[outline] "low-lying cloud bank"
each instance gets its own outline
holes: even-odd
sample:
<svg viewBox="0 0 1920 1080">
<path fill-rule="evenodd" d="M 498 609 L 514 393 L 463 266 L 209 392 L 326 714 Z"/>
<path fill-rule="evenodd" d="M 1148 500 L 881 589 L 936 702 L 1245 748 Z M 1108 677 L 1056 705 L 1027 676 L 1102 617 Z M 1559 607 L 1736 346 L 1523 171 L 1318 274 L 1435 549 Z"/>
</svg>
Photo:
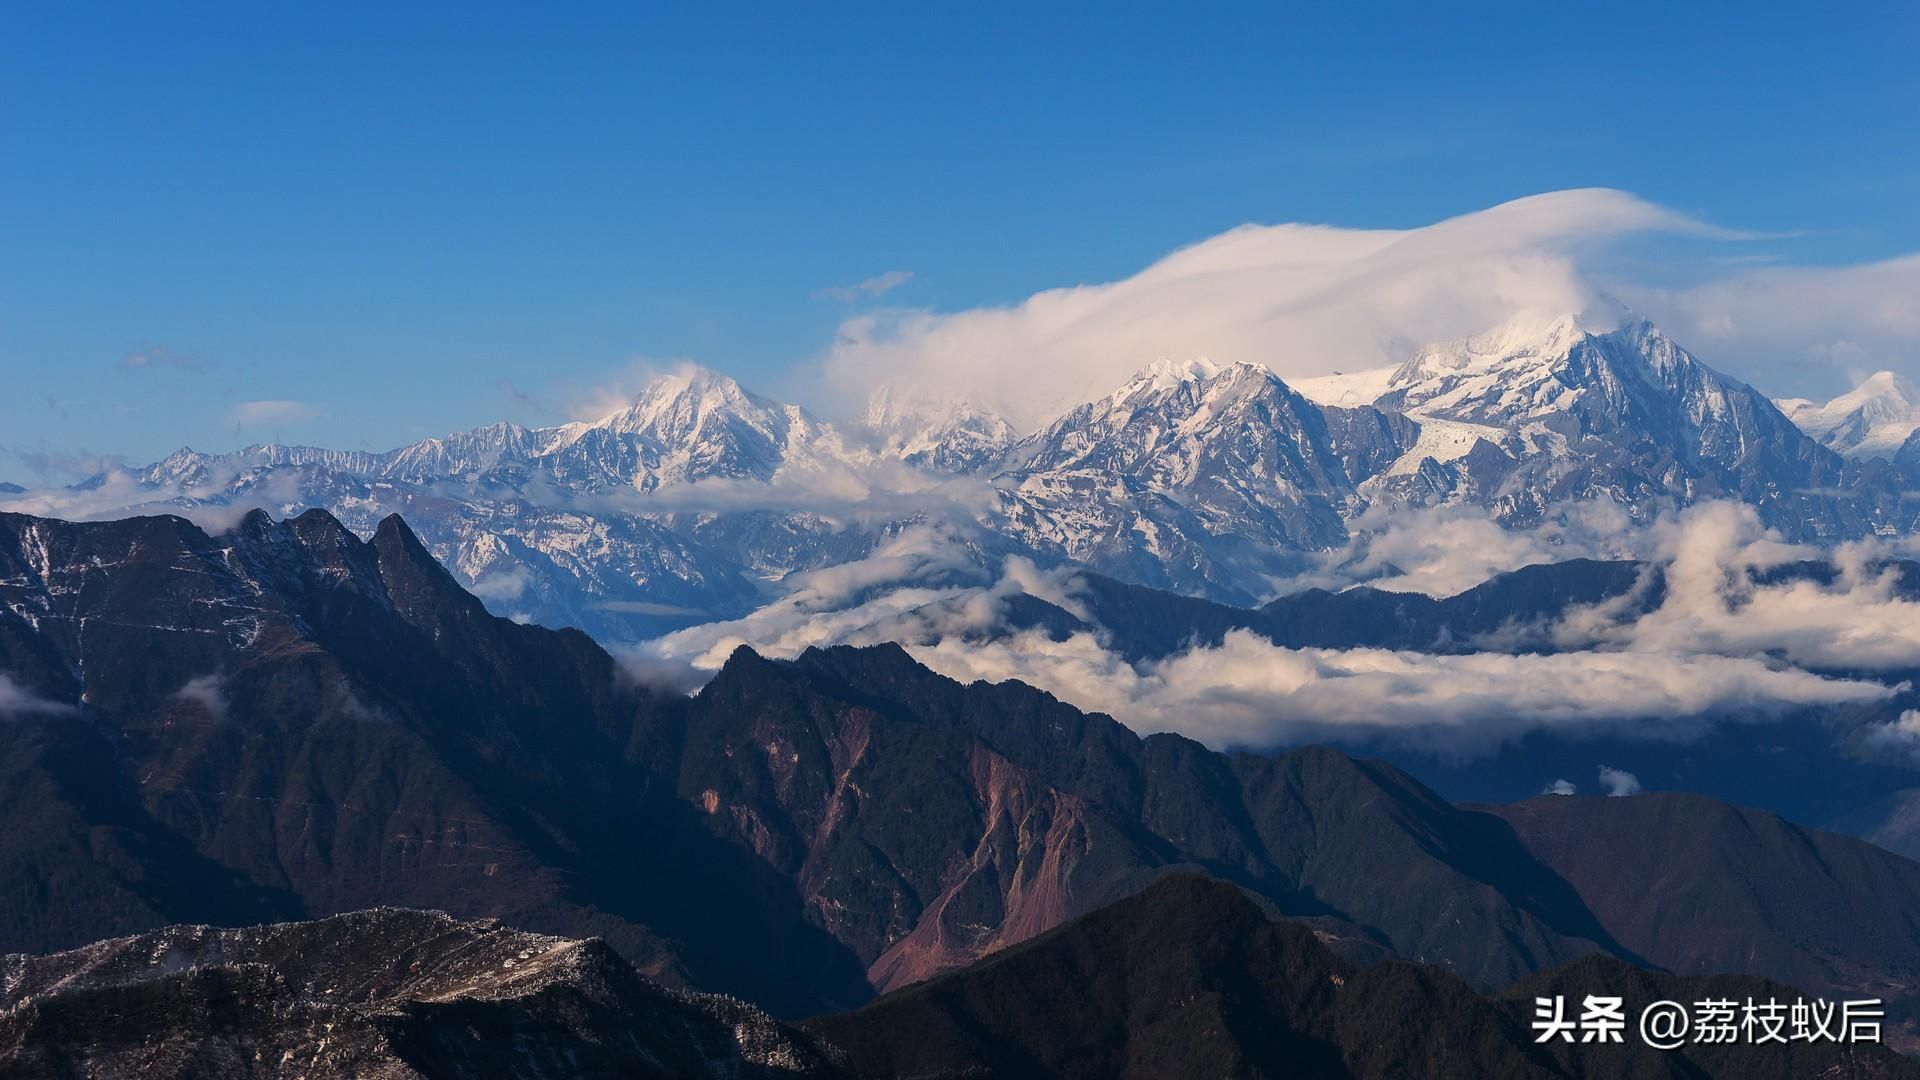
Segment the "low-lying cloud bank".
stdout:
<svg viewBox="0 0 1920 1080">
<path fill-rule="evenodd" d="M 1146 732 L 1176 731 L 1215 746 L 1262 747 L 1319 738 L 1386 741 L 1452 755 L 1483 753 L 1532 730 L 1623 734 L 1653 740 L 1689 740 L 1716 723 L 1766 721 L 1800 709 L 1884 706 L 1908 688 L 1893 672 L 1920 667 L 1920 606 L 1901 594 L 1887 559 L 1909 553 L 1896 544 L 1852 544 L 1828 553 L 1837 571 L 1831 581 L 1768 581 L 1767 572 L 1823 553 L 1781 541 L 1740 504 L 1716 503 L 1694 507 L 1637 532 L 1617 529 L 1607 507 L 1573 508 L 1549 534 L 1505 533 L 1468 510 L 1429 511 L 1422 521 L 1387 523 L 1388 540 L 1363 558 L 1399 571 L 1387 581 L 1472 585 L 1491 572 L 1614 548 L 1647 556 L 1641 588 L 1612 602 L 1568 610 L 1546 625 L 1516 628 L 1486 651 L 1457 655 L 1383 649 L 1285 649 L 1250 631 L 1232 631 L 1221 643 L 1130 664 L 1096 629 L 1065 636 L 1005 628 L 1005 604 L 1024 592 L 1086 617 L 1074 598 L 1076 574 L 1010 558 L 990 581 L 968 580 L 979 568 L 937 527 L 908 531 L 872 559 L 799 578 L 789 595 L 741 619 L 690 628 L 643 646 L 631 661 L 671 685 L 693 686 L 741 643 L 774 656 L 793 656 L 809 646 L 899 641 L 927 666 L 960 680 L 1021 680 Z"/>
<path fill-rule="evenodd" d="M 1441 752 L 1480 753 L 1531 730 L 1613 731 L 1653 740 L 1686 740 L 1722 718 L 1767 719 L 1796 708 L 1876 702 L 1893 693 L 1877 683 L 1831 679 L 1753 659 L 1694 655 L 1600 652 L 1444 655 L 1372 649 L 1286 649 L 1244 631 L 1234 631 L 1218 648 L 1196 649 L 1135 667 L 1082 633 L 1060 643 L 1032 633 L 983 645 L 945 641 L 911 650 L 928 666 L 964 681 L 1017 679 L 1046 688 L 1079 706 L 1111 714 L 1143 733 L 1168 729 L 1216 746 L 1265 746 L 1330 737 L 1382 739 Z"/>
<path fill-rule="evenodd" d="M 1495 576 L 1531 565 L 1581 558 L 1625 560 L 1650 558 L 1657 552 L 1658 537 L 1648 529 L 1637 528 L 1624 508 L 1612 501 L 1592 500 L 1555 506 L 1540 526 L 1511 529 L 1494 520 L 1484 508 L 1463 504 L 1405 508 L 1376 503 L 1351 523 L 1351 540 L 1341 548 L 1318 555 L 1316 569 L 1275 584 L 1276 595 L 1317 587 L 1337 590 L 1360 584 L 1387 591 L 1420 593 L 1440 597 L 1456 595 Z"/>
<path fill-rule="evenodd" d="M 1569 612 L 1551 632 L 1555 643 L 1564 648 L 1616 648 L 1640 652 L 1683 650 L 1733 656 L 1770 656 L 1803 666 L 1832 670 L 1889 670 L 1920 667 L 1920 604 L 1900 593 L 1900 570 L 1888 560 L 1914 554 L 1911 541 L 1849 543 L 1828 551 L 1787 543 L 1761 525 L 1753 508 L 1738 503 L 1720 502 L 1700 505 L 1652 527 L 1657 549 L 1654 561 L 1664 583 L 1664 598 L 1651 612 L 1634 612 L 1640 593 Z M 1766 572 L 1809 560 L 1830 560 L 1836 574 L 1830 583 L 1803 578 L 1768 582 Z"/>
</svg>

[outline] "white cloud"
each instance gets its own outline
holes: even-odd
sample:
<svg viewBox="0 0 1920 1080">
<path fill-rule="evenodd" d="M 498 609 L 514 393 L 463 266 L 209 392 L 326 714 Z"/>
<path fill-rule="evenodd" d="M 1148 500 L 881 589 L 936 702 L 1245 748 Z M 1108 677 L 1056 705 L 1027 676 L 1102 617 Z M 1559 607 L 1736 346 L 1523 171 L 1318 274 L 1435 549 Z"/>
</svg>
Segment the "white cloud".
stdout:
<svg viewBox="0 0 1920 1080">
<path fill-rule="evenodd" d="M 813 571 L 791 574 L 782 583 L 786 594 L 743 617 L 691 627 L 642 645 L 634 654 L 649 663 L 676 659 L 709 671 L 716 670 L 739 644 L 748 644 L 768 655 L 792 656 L 814 645 L 929 639 L 993 625 L 1001 598 L 1031 582 L 1038 588 L 1039 573 L 1021 559 L 992 588 L 983 585 L 989 575 L 963 536 L 943 524 L 909 526 L 883 542 L 868 557 Z M 937 585 L 924 584 L 930 580 L 951 582 Z"/>
<path fill-rule="evenodd" d="M 1570 796 L 1577 793 L 1577 787 L 1566 779 L 1556 779 L 1542 789 L 1541 794 L 1548 795 Z"/>
<path fill-rule="evenodd" d="M 597 609 L 611 612 L 663 617 L 694 616 L 707 613 L 699 609 L 648 601 L 606 600 L 593 605 Z"/>
<path fill-rule="evenodd" d="M 1885 557 L 1902 553 L 1900 546 L 1877 542 L 1843 544 L 1829 552 L 1787 543 L 1762 525 L 1752 507 L 1724 501 L 1697 505 L 1652 526 L 1665 593 L 1656 609 L 1641 613 L 1646 597 L 1640 592 L 1569 612 L 1551 632 L 1559 645 L 1569 648 L 1605 647 L 1640 652 L 1687 652 L 1739 657 L 1775 657 L 1803 666 L 1836 670 L 1886 670 L 1920 666 L 1920 605 L 1899 595 L 1897 572 L 1885 565 Z M 1805 579 L 1763 585 L 1758 575 L 1789 562 L 1830 557 L 1839 573 L 1830 584 Z"/>
<path fill-rule="evenodd" d="M 999 624 L 1005 599 L 1023 591 L 1073 605 L 1071 573 L 1041 571 L 1017 559 L 992 586 L 914 587 L 912 568 L 895 556 L 872 561 L 852 578 L 805 588 L 740 620 L 692 628 L 651 642 L 635 652 L 648 666 L 680 663 L 711 673 L 742 643 L 771 656 L 792 657 L 810 646 L 901 641 L 920 662 L 959 681 L 1020 679 L 1085 709 L 1106 712 L 1142 733 L 1171 729 L 1215 746 L 1266 747 L 1323 737 L 1391 741 L 1457 755 L 1485 752 L 1532 729 L 1612 730 L 1646 739 L 1686 740 L 1728 716 L 1761 721 L 1795 708 L 1881 702 L 1894 692 L 1878 683 L 1833 679 L 1758 659 L 1670 653 L 1583 651 L 1562 653 L 1442 655 L 1375 649 L 1288 649 L 1245 631 L 1230 632 L 1218 647 L 1191 649 L 1157 660 L 1131 664 L 1093 633 L 1077 632 L 1058 642 L 1040 632 L 980 634 Z"/>
<path fill-rule="evenodd" d="M 910 271 L 892 270 L 868 278 L 854 284 L 823 289 L 815 294 L 816 298 L 850 303 L 863 299 L 877 298 L 911 281 L 915 275 Z"/>
<path fill-rule="evenodd" d="M 831 381 L 861 398 L 875 384 L 891 381 L 982 402 L 1030 427 L 1084 397 L 1109 389 L 1159 355 L 1262 363 L 1287 378 L 1400 362 L 1416 344 L 1478 332 L 1525 308 L 1579 311 L 1594 303 L 1597 291 L 1580 274 L 1574 256 L 1585 247 L 1629 234 L 1655 232 L 1726 235 L 1686 217 L 1615 190 L 1587 189 L 1537 195 L 1412 230 L 1355 230 L 1316 225 L 1243 226 L 1168 255 L 1125 281 L 1048 290 L 1010 307 L 945 313 L 907 312 L 862 315 L 844 322 L 825 364 Z"/>
<path fill-rule="evenodd" d="M 1682 741 L 1695 737 L 1719 718 L 1765 719 L 1801 707 L 1881 702 L 1894 692 L 1876 683 L 1831 679 L 1753 659 L 1695 655 L 1603 652 L 1442 655 L 1372 649 L 1285 649 L 1245 631 L 1234 631 L 1217 648 L 1195 649 L 1136 667 L 1082 633 L 1058 643 L 1033 632 L 985 644 L 948 640 L 909 648 L 927 666 L 962 681 L 1018 679 L 1045 688 L 1083 708 L 1107 712 L 1143 733 L 1171 729 L 1214 746 L 1266 747 L 1332 736 L 1389 741 L 1452 754 L 1480 754 L 1530 730 L 1610 730 L 1644 739 Z"/>
<path fill-rule="evenodd" d="M 225 723 L 228 715 L 228 702 L 225 690 L 225 679 L 216 672 L 191 678 L 173 695 L 178 699 L 199 705 L 215 724 Z"/>
<path fill-rule="evenodd" d="M 319 410 L 310 404 L 294 400 L 273 399 L 238 402 L 228 412 L 229 421 L 237 428 L 254 427 L 295 422 L 319 416 Z"/>
<path fill-rule="evenodd" d="M 181 370 L 200 370 L 209 366 L 206 360 L 194 354 L 180 351 L 161 344 L 148 343 L 131 350 L 122 358 L 121 366 L 130 369 L 148 369 L 160 367 L 168 367 Z"/>
<path fill-rule="evenodd" d="M 485 574 L 466 586 L 468 592 L 486 601 L 498 603 L 512 600 L 522 595 L 532 583 L 531 571 L 523 565 L 513 565 L 503 569 L 495 570 Z"/>
<path fill-rule="evenodd" d="M 1598 767 L 1598 776 L 1600 785 L 1608 797 L 1626 797 L 1638 794 L 1642 789 L 1641 783 L 1635 775 L 1629 772 L 1613 768 L 1603 764 Z"/>
<path fill-rule="evenodd" d="M 1907 710 L 1894 720 L 1869 728 L 1864 735 L 1868 746 L 1878 749 L 1895 751 L 1920 757 L 1920 710 Z"/>
<path fill-rule="evenodd" d="M 17 683 L 6 673 L 0 671 L 0 717 L 37 714 L 63 714 L 75 711 L 72 706 L 44 698 Z"/>
<path fill-rule="evenodd" d="M 212 465 L 203 481 L 188 486 L 175 483 L 147 486 L 132 471 L 116 465 L 99 474 L 97 483 L 83 488 L 46 487 L 0 497 L 0 511 L 73 521 L 112 520 L 136 516 L 171 515 L 186 518 L 211 536 L 228 532 L 253 510 L 260 509 L 282 518 L 307 508 L 298 472 L 288 470 L 268 472 L 236 502 L 206 502 L 201 499 L 228 490 L 246 466 L 243 460 Z"/>
<path fill-rule="evenodd" d="M 1870 264 L 1834 267 L 1769 267 L 1683 289 L 1661 290 L 1620 286 L 1615 291 L 1711 364 L 1733 370 L 1777 396 L 1800 394 L 1824 398 L 1877 370 L 1889 369 L 1920 377 L 1920 265 L 1920 254 Z"/>
<path fill-rule="evenodd" d="M 1767 534 L 1747 507 L 1709 504 L 1613 539 L 1656 556 L 1669 582 L 1665 603 L 1646 615 L 1644 592 L 1572 614 L 1503 643 L 1508 650 L 1454 656 L 1379 649 L 1287 649 L 1247 632 L 1230 633 L 1220 645 L 1131 664 L 1095 631 L 1057 641 L 1040 632 L 1007 633 L 1003 605 L 1020 592 L 1044 598 L 1089 622 L 1075 594 L 1076 573 L 1008 559 L 990 583 L 952 535 L 930 526 L 907 531 L 871 559 L 791 579 L 791 594 L 740 619 L 696 627 L 654 641 L 639 652 L 651 663 L 683 663 L 710 673 L 741 643 L 773 656 L 794 656 L 809 646 L 899 641 L 929 667 L 963 681 L 1020 679 L 1084 708 L 1105 711 L 1142 732 L 1172 729 L 1217 746 L 1269 746 L 1321 737 L 1385 740 L 1459 754 L 1480 753 L 1531 730 L 1604 730 L 1646 739 L 1685 740 L 1727 720 L 1766 720 L 1800 708 L 1883 704 L 1900 688 L 1808 670 L 1808 666 L 1871 670 L 1920 662 L 1920 609 L 1890 594 L 1892 581 L 1875 569 L 1879 550 L 1857 545 L 1839 550 L 1843 571 L 1834 585 L 1756 585 L 1754 573 L 1810 553 Z M 1429 578 L 1464 584 L 1489 569 L 1587 553 L 1605 538 L 1608 512 L 1602 507 L 1569 513 L 1552 537 L 1522 536 L 1490 553 L 1472 548 L 1506 540 L 1481 534 L 1479 517 L 1423 517 L 1428 534 L 1447 524 L 1464 530 L 1461 539 L 1421 542 L 1414 530 L 1384 545 Z M 1516 650 L 1526 640 L 1558 643 L 1545 655 Z"/>
<path fill-rule="evenodd" d="M 1360 583 L 1383 590 L 1443 597 L 1458 594 L 1495 576 L 1531 565 L 1581 558 L 1620 559 L 1639 558 L 1651 553 L 1652 536 L 1634 527 L 1625 509 L 1609 500 L 1590 500 L 1550 507 L 1545 524 L 1529 528 L 1507 528 L 1496 522 L 1488 509 L 1464 503 L 1424 507 L 1372 506 L 1350 524 L 1352 539 L 1341 548 L 1315 556 L 1319 567 L 1280 584 L 1282 593 L 1314 587 L 1337 589 Z"/>
</svg>

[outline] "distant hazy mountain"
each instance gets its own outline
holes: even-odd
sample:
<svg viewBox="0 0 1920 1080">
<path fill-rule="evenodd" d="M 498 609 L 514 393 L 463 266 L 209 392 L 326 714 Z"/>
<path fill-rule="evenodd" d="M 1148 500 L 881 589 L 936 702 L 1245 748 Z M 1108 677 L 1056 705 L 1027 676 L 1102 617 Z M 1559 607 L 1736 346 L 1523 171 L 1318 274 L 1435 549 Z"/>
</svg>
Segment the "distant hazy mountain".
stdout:
<svg viewBox="0 0 1920 1080">
<path fill-rule="evenodd" d="M 1004 456 L 1018 436 L 1011 423 L 966 400 L 920 394 L 884 385 L 871 394 L 861 423 L 877 441 L 882 456 L 941 473 L 965 473 L 990 468 Z"/>
<path fill-rule="evenodd" d="M 1476 337 L 1424 347 L 1396 369 L 1303 381 L 1307 395 L 1249 363 L 1164 360 L 1026 435 L 971 402 L 882 386 L 859 422 L 839 427 L 693 366 L 655 379 L 634 400 L 595 420 L 534 429 L 499 423 L 381 453 L 267 445 L 216 456 L 184 450 L 117 483 L 89 482 L 91 513 L 113 498 L 128 506 L 265 506 L 282 515 L 323 506 L 364 537 L 386 513 L 404 513 L 428 547 L 496 612 L 552 626 L 574 625 L 612 642 L 745 613 L 780 588 L 785 575 L 860 559 L 909 528 L 938 523 L 981 568 L 1018 553 L 1044 564 L 1076 563 L 1123 580 L 1244 605 L 1260 600 L 1315 553 L 1340 546 L 1369 507 L 1470 502 L 1508 524 L 1529 525 L 1564 501 L 1605 498 L 1643 521 L 1672 506 L 1712 497 L 1745 500 L 1790 538 L 1817 542 L 1911 529 L 1915 516 L 1903 499 L 1920 477 L 1920 449 L 1909 463 L 1865 469 L 1809 437 L 1757 391 L 1713 371 L 1645 322 L 1530 311 Z M 1854 407 L 1827 434 L 1867 430 L 1877 446 L 1893 437 L 1892 390 Z"/>
<path fill-rule="evenodd" d="M 1916 430 L 1920 430 L 1920 387 L 1891 371 L 1882 371 L 1869 376 L 1854 389 L 1823 404 L 1804 399 L 1782 399 L 1776 403 L 1797 426 L 1824 445 L 1850 458 L 1880 457 L 1890 459 Z"/>
</svg>

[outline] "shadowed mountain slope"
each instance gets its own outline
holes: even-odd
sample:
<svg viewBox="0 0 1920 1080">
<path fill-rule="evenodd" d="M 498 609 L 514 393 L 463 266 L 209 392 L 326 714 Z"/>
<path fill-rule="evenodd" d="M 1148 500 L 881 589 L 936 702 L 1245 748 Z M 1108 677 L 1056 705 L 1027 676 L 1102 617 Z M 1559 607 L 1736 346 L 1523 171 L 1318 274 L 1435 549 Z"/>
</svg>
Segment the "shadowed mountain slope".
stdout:
<svg viewBox="0 0 1920 1080">
<path fill-rule="evenodd" d="M 1646 793 L 1627 798 L 1551 795 L 1485 810 L 1511 824 L 1525 846 L 1576 889 L 1615 940 L 1678 974 L 1762 971 L 1775 979 L 1828 996 L 1880 997 L 1896 1001 L 1920 998 L 1920 866 L 1865 841 L 1795 824 L 1768 813 L 1687 794 Z"/>
<path fill-rule="evenodd" d="M 1061 1078 L 1199 1076 L 1266 1077 L 1735 1077 L 1744 1078 L 1916 1076 L 1920 1068 L 1882 1046 L 1689 1046 L 1671 1054 L 1648 1048 L 1632 1032 L 1621 1046 L 1537 1045 L 1529 1023 L 1534 994 L 1618 994 L 1627 998 L 1627 1016 L 1660 997 L 1689 1001 L 1711 996 L 1793 998 L 1793 991 L 1754 979 L 1704 979 L 1651 975 L 1602 956 L 1541 976 L 1497 999 L 1482 998 L 1460 980 L 1433 968 L 1396 963 L 1353 969 L 1300 925 L 1272 922 L 1237 889 L 1199 877 L 1178 876 L 968 969 L 888 995 L 855 1013 L 810 1020 L 806 1028 L 847 1053 L 849 1066 L 866 1076 L 1009 1076 Z"/>
<path fill-rule="evenodd" d="M 618 753 L 632 728 L 668 707 L 620 678 L 613 661 L 583 634 L 519 626 L 492 616 L 454 583 L 395 517 L 365 544 L 321 511 L 278 524 L 256 514 L 215 538 L 174 517 L 79 525 L 10 516 L 0 520 L 0 669 L 43 706 L 0 719 L 0 804 L 25 824 L 0 840 L 0 950 L 47 951 L 172 922 L 238 922 L 309 917 L 382 904 L 443 908 L 462 916 L 499 916 L 535 930 L 602 935 L 653 973 L 731 988 L 792 1010 L 865 997 L 865 981 L 841 948 L 806 922 L 790 885 L 704 828 L 698 814 Z"/>
<path fill-rule="evenodd" d="M 1905 979 L 1920 903 L 1905 887 L 1858 911 L 1861 927 L 1800 956 L 1795 915 L 1769 900 L 1820 869 L 1794 854 L 1789 832 L 1748 852 L 1729 904 L 1672 907 L 1662 933 L 1628 937 L 1607 886 L 1555 861 L 1550 838 L 1616 828 L 1632 836 L 1631 800 L 1612 800 L 1593 819 L 1532 825 L 1447 803 L 1397 768 L 1310 746 L 1274 755 L 1222 755 L 1174 734 L 1147 737 L 1019 683 L 961 685 L 919 666 L 898 646 L 826 649 L 775 662 L 743 649 L 692 699 L 642 690 L 589 638 L 496 619 L 454 583 L 396 517 L 363 543 L 321 511 L 280 523 L 255 514 L 217 537 L 174 517 L 80 524 L 0 515 L 0 808 L 15 826 L 0 835 L 0 951 L 46 952 L 170 924 L 298 920 L 383 904 L 431 907 L 573 937 L 600 936 L 653 976 L 747 997 L 783 1016 L 828 1011 L 972 962 L 1138 891 L 1167 872 L 1200 870 L 1244 887 L 1272 912 L 1304 919 L 1348 958 L 1394 955 L 1440 967 L 1486 990 L 1593 953 L 1692 972 L 1702 957 L 1729 970 L 1800 979 L 1814 965 Z M 1905 882 L 1912 864 L 1866 848 L 1848 882 Z M 1649 871 L 1686 878 L 1716 864 L 1684 847 Z M 1781 948 L 1700 953 L 1687 944 L 1723 932 Z M 1686 839 L 1717 851 L 1713 832 Z"/>
</svg>

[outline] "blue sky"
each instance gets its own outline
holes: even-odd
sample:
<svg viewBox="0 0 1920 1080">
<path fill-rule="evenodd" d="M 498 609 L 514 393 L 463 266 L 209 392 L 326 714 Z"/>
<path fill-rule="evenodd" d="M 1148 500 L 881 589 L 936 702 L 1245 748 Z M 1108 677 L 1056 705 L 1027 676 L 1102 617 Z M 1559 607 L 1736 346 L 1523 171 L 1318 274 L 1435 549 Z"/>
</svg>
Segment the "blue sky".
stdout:
<svg viewBox="0 0 1920 1080">
<path fill-rule="evenodd" d="M 1409 228 L 1556 188 L 1611 186 L 1714 225 L 1763 235 L 1732 246 L 1656 240 L 1608 253 L 1648 279 L 1685 283 L 1741 261 L 1836 267 L 1920 252 L 1920 10 L 1909 4 L 1686 11 L 1686 5 L 1522 6 L 1465 13 L 1412 4 L 1343 11 L 1014 6 L 569 7 L 561 14 L 520 5 L 6 5 L 0 43 L 0 407 L 0 476 L 25 480 L 55 452 L 154 458 L 183 443 L 213 450 L 270 438 L 376 449 L 502 417 L 547 422 L 638 358 L 690 358 L 806 401 L 811 371 L 850 314 L 879 303 L 946 312 L 1018 302 L 1041 288 L 1122 279 L 1170 251 L 1248 221 Z M 896 289 L 848 302 L 827 293 L 895 270 L 913 275 Z"/>
</svg>

